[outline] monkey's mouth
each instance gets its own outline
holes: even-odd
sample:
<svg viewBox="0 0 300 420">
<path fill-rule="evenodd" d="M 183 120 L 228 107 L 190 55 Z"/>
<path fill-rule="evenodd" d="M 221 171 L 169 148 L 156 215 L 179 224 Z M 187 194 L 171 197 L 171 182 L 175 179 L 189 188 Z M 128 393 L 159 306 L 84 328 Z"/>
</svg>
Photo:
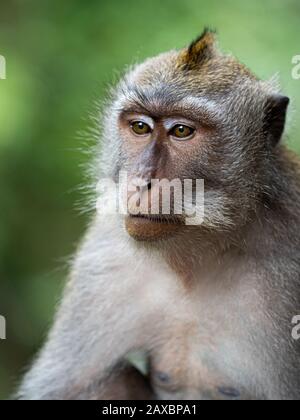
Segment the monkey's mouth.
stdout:
<svg viewBox="0 0 300 420">
<path fill-rule="evenodd" d="M 128 233 L 131 237 L 138 241 L 146 241 L 146 242 L 159 240 L 164 239 L 170 236 L 180 229 L 183 223 L 180 219 L 172 216 L 150 215 L 141 214 L 139 215 L 128 215 L 125 220 L 125 226 Z"/>
<path fill-rule="evenodd" d="M 138 215 L 129 214 L 128 217 L 136 221 L 140 221 L 142 223 L 146 223 L 169 224 L 173 224 L 177 225 L 179 224 L 183 224 L 183 219 L 178 216 L 157 215 L 145 214 L 136 214 Z"/>
</svg>

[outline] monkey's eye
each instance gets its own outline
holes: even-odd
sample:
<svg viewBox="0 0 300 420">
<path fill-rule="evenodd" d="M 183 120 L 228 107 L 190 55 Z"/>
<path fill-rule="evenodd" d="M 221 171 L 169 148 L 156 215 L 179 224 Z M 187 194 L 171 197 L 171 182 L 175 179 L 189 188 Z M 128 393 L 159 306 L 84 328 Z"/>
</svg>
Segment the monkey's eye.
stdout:
<svg viewBox="0 0 300 420">
<path fill-rule="evenodd" d="M 173 127 L 173 128 L 170 132 L 170 133 L 174 138 L 179 139 L 187 139 L 191 137 L 194 134 L 195 130 L 196 129 L 191 128 L 191 127 L 180 124 Z"/>
<path fill-rule="evenodd" d="M 152 130 L 151 130 L 150 126 L 142 121 L 134 121 L 136 122 L 132 122 L 130 126 L 131 126 L 132 131 L 136 134 L 142 136 L 149 134 Z"/>
</svg>

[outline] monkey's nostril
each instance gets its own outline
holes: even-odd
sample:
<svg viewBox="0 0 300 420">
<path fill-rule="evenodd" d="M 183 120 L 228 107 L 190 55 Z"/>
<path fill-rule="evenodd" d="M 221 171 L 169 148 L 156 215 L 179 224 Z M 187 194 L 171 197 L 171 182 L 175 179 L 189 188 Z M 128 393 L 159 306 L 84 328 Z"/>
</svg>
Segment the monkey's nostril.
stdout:
<svg viewBox="0 0 300 420">
<path fill-rule="evenodd" d="M 240 392 L 237 390 L 233 388 L 229 387 L 219 387 L 218 389 L 219 393 L 225 396 L 225 397 L 234 398 L 239 398 L 240 396 Z"/>
<path fill-rule="evenodd" d="M 152 187 L 152 183 L 150 182 L 148 182 L 147 187 L 148 191 L 150 191 Z"/>
<path fill-rule="evenodd" d="M 170 382 L 170 377 L 167 373 L 163 372 L 157 372 L 156 375 L 158 380 L 163 383 L 167 383 Z"/>
</svg>

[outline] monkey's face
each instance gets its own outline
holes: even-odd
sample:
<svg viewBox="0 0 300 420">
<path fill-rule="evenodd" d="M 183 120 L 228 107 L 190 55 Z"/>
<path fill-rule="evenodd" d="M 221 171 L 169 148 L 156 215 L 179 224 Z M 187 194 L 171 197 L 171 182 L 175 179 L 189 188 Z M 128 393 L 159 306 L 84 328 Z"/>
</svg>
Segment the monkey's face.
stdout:
<svg viewBox="0 0 300 420">
<path fill-rule="evenodd" d="M 129 234 L 139 240 L 153 240 L 165 238 L 182 228 L 185 222 L 184 195 L 184 182 L 187 177 L 193 182 L 196 174 L 191 172 L 187 173 L 186 168 L 191 166 L 193 157 L 197 152 L 200 144 L 207 138 L 210 127 L 192 118 L 190 113 L 179 110 L 156 117 L 140 109 L 123 109 L 119 119 L 119 129 L 122 140 L 122 151 L 127 160 L 123 166 L 128 175 L 128 208 L 129 214 L 126 220 L 126 227 Z"/>
<path fill-rule="evenodd" d="M 261 83 L 242 65 L 230 57 L 224 56 L 215 50 L 211 33 L 204 35 L 187 49 L 162 55 L 147 61 L 130 72 L 120 84 L 106 123 L 111 128 L 106 133 L 114 141 L 114 149 L 107 147 L 106 158 L 114 168 L 114 177 L 121 171 L 126 171 L 128 178 L 128 215 L 125 222 L 128 233 L 137 240 L 156 240 L 166 238 L 185 227 L 187 219 L 187 209 L 194 205 L 197 212 L 196 180 L 204 180 L 204 219 L 198 229 L 231 229 L 246 221 L 259 199 L 266 182 L 268 158 L 276 141 L 272 137 L 281 137 L 284 123 L 283 117 L 281 126 L 272 122 L 273 114 L 284 117 L 287 104 L 283 97 L 271 95 L 269 86 Z M 184 186 L 188 179 L 193 187 L 186 204 Z M 170 183 L 167 198 L 160 183 L 165 181 Z M 170 201 L 164 209 L 164 200 Z"/>
</svg>

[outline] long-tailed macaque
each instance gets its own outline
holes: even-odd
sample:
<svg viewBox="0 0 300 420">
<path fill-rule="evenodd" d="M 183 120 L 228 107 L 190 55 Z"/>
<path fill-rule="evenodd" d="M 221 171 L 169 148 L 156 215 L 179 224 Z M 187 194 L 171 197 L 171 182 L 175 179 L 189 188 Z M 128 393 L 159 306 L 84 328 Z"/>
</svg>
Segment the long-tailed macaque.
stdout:
<svg viewBox="0 0 300 420">
<path fill-rule="evenodd" d="M 117 180 L 121 171 L 126 171 L 130 184 L 137 177 L 146 183 L 140 190 L 140 203 L 154 191 L 152 180 L 204 180 L 204 216 L 201 224 L 188 225 L 183 207 L 182 215 L 175 214 L 173 200 L 169 216 L 162 213 L 160 205 L 158 214 L 133 213 L 108 215 L 96 212 L 73 263 L 69 281 L 53 327 L 45 345 L 19 389 L 18 399 L 209 399 L 300 400 L 300 344 L 292 338 L 292 319 L 300 312 L 300 170 L 298 159 L 281 143 L 289 100 L 280 93 L 274 81 L 263 82 L 233 57 L 220 53 L 213 33 L 207 30 L 187 48 L 162 54 L 131 69 L 114 90 L 104 118 L 101 147 L 95 170 L 97 178 Z M 147 360 L 148 374 L 144 376 L 126 362 L 131 352 L 142 352 Z"/>
</svg>

